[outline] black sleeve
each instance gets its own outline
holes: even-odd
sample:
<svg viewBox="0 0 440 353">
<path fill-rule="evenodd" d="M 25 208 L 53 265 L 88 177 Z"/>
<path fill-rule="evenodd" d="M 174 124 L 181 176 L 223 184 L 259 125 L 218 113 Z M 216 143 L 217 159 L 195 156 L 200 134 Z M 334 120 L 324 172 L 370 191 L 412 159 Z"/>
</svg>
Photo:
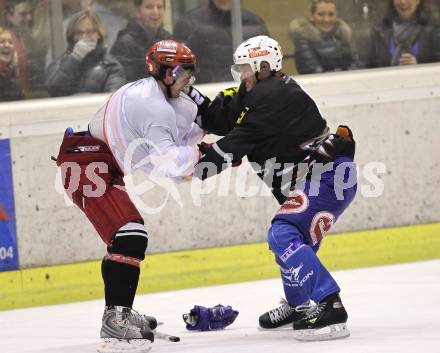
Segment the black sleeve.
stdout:
<svg viewBox="0 0 440 353">
<path fill-rule="evenodd" d="M 197 23 L 192 20 L 190 16 L 183 15 L 177 22 L 174 28 L 173 33 L 174 39 L 178 41 L 183 42 L 196 54 L 196 57 L 201 57 L 204 53 L 207 46 L 209 47 L 206 37 L 203 32 L 200 31 L 200 27 Z"/>
<path fill-rule="evenodd" d="M 319 73 L 323 72 L 323 68 L 321 64 L 320 60 L 313 48 L 310 41 L 303 39 L 294 39 L 295 53 L 295 62 L 299 73 L 302 74 Z"/>
<path fill-rule="evenodd" d="M 123 67 L 119 64 L 120 63 L 112 59 L 112 61 L 108 63 L 108 68 L 107 66 L 108 74 L 107 79 L 105 83 L 104 92 L 111 92 L 115 91 L 125 84 L 126 83 L 125 74 Z"/>
<path fill-rule="evenodd" d="M 235 87 L 226 89 L 220 92 L 207 108 L 203 110 L 201 117 L 201 127 L 208 132 L 221 136 L 224 136 L 230 132 L 236 125 L 237 121 L 241 115 L 246 113 L 246 108 L 243 102 L 243 97 L 245 93 L 245 86 L 241 85 L 239 88 Z"/>
<path fill-rule="evenodd" d="M 430 37 L 430 62 L 440 62 L 440 24 L 435 24 Z"/>
<path fill-rule="evenodd" d="M 366 67 L 369 68 L 375 68 L 379 67 L 378 54 L 379 50 L 380 47 L 378 43 L 380 39 L 379 36 L 378 32 L 378 28 L 374 27 L 373 27 L 370 34 L 368 41 L 368 47 L 366 63 Z"/>
<path fill-rule="evenodd" d="M 215 143 L 199 161 L 196 166 L 194 176 L 203 180 L 207 178 L 220 173 L 229 166 L 232 161 L 237 161 L 241 159 L 252 152 L 256 147 L 267 135 L 267 125 L 264 124 L 264 114 L 257 112 L 252 112 L 247 115 L 245 121 L 242 125 L 235 126 L 232 131 Z"/>
<path fill-rule="evenodd" d="M 126 80 L 130 82 L 145 77 L 146 71 L 145 57 L 136 55 L 139 50 L 137 47 L 137 45 L 129 34 L 120 35 L 110 50 L 110 54 L 114 56 L 119 62 L 122 66 L 124 70 Z"/>
</svg>

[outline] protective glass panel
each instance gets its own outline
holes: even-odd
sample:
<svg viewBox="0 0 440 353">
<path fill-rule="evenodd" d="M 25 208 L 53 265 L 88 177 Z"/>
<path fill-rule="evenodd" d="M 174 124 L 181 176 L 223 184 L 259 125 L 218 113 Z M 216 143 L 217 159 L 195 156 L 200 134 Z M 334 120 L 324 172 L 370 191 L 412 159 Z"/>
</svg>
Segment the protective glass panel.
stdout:
<svg viewBox="0 0 440 353">
<path fill-rule="evenodd" d="M 30 0 L 18 1 L 0 0 L 0 101 L 57 96 L 67 96 L 79 93 L 100 93 L 113 91 L 124 84 L 148 76 L 144 54 L 155 41 L 172 38 L 186 43 L 197 56 L 197 83 L 213 83 L 233 80 L 231 69 L 233 52 L 240 41 L 258 35 L 269 35 L 280 43 L 284 53 L 283 72 L 292 75 L 439 62 L 438 40 L 422 40 L 439 37 L 440 26 L 432 25 L 439 22 L 440 0 L 408 1 L 400 5 L 391 0 L 241 0 L 239 7 L 234 0 Z M 88 11 L 91 23 L 78 15 L 82 11 Z M 392 41 L 382 40 L 392 36 Z M 12 49 L 8 43 L 12 37 Z"/>
<path fill-rule="evenodd" d="M 242 13 L 254 14 L 263 22 L 271 36 L 279 42 L 284 52 L 283 72 L 292 75 L 353 70 L 367 68 L 410 65 L 440 61 L 436 43 L 428 44 L 423 38 L 428 33 L 434 34 L 431 30 L 433 24 L 438 23 L 439 17 L 440 0 L 411 1 L 399 2 L 391 0 L 279 0 L 272 1 L 257 0 L 241 0 Z M 246 27 L 243 21 L 243 34 L 246 35 Z M 392 42 L 388 40 L 389 36 L 393 38 Z"/>
<path fill-rule="evenodd" d="M 231 0 L 214 0 L 199 1 L 189 0 L 185 1 L 179 0 L 175 0 L 170 3 L 173 7 L 173 35 L 176 40 L 185 42 L 188 46 L 197 56 L 197 83 L 207 83 L 232 81 L 233 79 L 231 75 L 230 68 L 233 63 L 232 55 L 234 47 L 233 42 L 232 29 L 231 8 L 233 4 Z M 252 31 L 252 35 L 258 35 L 260 31 L 260 26 L 255 26 Z"/>
</svg>

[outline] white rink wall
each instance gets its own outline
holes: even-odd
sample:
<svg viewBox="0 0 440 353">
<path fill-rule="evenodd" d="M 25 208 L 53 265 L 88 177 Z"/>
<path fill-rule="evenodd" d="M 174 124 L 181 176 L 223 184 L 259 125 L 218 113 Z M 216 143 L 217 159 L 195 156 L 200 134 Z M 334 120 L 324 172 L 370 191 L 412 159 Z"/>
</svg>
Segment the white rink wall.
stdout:
<svg viewBox="0 0 440 353">
<path fill-rule="evenodd" d="M 440 65 L 420 65 L 413 68 L 401 68 L 370 70 L 329 74 L 297 76 L 297 80 L 315 99 L 331 128 L 335 129 L 339 123 L 352 127 L 357 144 L 357 159 L 360 175 L 358 193 L 354 203 L 341 218 L 334 228 L 334 232 L 341 232 L 436 222 L 440 222 L 440 198 L 438 194 L 440 183 L 440 131 L 439 127 L 440 107 Z M 69 126 L 79 130 L 85 130 L 89 120 L 108 95 L 79 96 L 0 104 L 0 138 L 10 138 L 12 155 L 18 243 L 21 268 L 76 262 L 102 258 L 104 247 L 96 233 L 78 209 L 67 205 L 63 197 L 55 188 L 56 165 L 49 157 L 57 154 L 63 131 Z M 277 206 L 271 196 L 244 197 L 238 191 L 256 187 L 259 194 L 269 194 L 256 176 L 250 174 L 243 180 L 243 167 L 233 170 L 230 179 L 218 177 L 209 182 L 216 184 L 212 192 L 197 197 L 190 183 L 178 185 L 174 197 L 157 185 L 144 193 L 136 203 L 141 209 L 158 208 L 164 203 L 163 209 L 154 215 L 143 212 L 150 241 L 148 252 L 153 253 L 265 241 L 267 227 Z M 383 183 L 383 192 L 377 197 L 369 197 L 369 191 L 379 191 L 372 184 L 372 178 L 367 169 L 379 165 L 384 166 L 385 173 L 372 172 L 380 177 L 379 184 Z M 212 97 L 222 88 L 231 87 L 233 83 L 201 85 L 199 89 Z M 141 175 L 136 175 L 135 180 L 138 185 L 146 179 Z M 199 200 L 202 206 L 196 205 L 194 200 Z"/>
</svg>

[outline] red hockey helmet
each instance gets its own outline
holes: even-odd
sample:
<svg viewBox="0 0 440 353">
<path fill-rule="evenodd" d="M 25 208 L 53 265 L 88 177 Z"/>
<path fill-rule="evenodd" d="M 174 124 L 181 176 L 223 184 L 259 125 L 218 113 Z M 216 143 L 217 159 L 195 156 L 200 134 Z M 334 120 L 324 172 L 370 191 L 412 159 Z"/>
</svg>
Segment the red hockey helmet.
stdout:
<svg viewBox="0 0 440 353">
<path fill-rule="evenodd" d="M 163 40 L 153 44 L 147 52 L 146 57 L 146 61 L 149 73 L 154 77 L 158 79 L 163 79 L 166 68 L 171 68 L 175 69 L 178 68 L 195 70 L 196 58 L 193 52 L 184 44 L 173 40 Z"/>
</svg>

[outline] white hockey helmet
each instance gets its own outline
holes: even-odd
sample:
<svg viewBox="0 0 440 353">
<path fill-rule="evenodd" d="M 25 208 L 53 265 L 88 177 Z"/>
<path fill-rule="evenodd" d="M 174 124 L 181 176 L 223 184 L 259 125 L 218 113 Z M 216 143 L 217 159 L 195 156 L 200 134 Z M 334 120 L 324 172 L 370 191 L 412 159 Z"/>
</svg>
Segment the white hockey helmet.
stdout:
<svg viewBox="0 0 440 353">
<path fill-rule="evenodd" d="M 240 44 L 233 55 L 234 65 L 232 65 L 231 70 L 234 80 L 239 82 L 242 71 L 243 64 L 249 64 L 253 74 L 254 74 L 260 71 L 260 66 L 261 62 L 268 62 L 271 71 L 278 71 L 282 69 L 282 60 L 283 56 L 281 47 L 277 41 L 265 35 L 260 35 L 249 39 Z"/>
</svg>

